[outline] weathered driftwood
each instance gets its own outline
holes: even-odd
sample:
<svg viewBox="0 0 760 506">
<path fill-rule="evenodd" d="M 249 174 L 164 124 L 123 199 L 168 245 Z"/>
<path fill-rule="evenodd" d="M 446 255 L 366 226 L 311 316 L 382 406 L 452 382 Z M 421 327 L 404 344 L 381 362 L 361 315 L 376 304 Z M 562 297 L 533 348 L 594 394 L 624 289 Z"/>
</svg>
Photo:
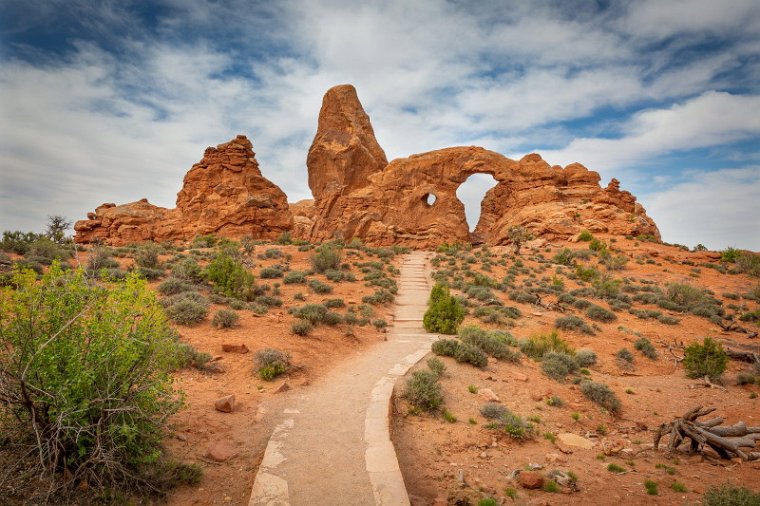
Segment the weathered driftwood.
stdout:
<svg viewBox="0 0 760 506">
<path fill-rule="evenodd" d="M 724 420 L 721 416 L 703 421 L 697 420 L 711 413 L 717 408 L 705 408 L 698 406 L 671 422 L 661 424 L 654 436 L 654 448 L 657 449 L 662 438 L 669 435 L 668 451 L 673 451 L 688 440 L 691 452 L 703 452 L 706 447 L 712 448 L 721 458 L 729 459 L 736 455 L 744 460 L 760 460 L 760 451 L 755 452 L 756 444 L 760 439 L 760 426 L 748 426 L 742 421 L 730 426 L 721 426 Z"/>
<path fill-rule="evenodd" d="M 758 333 L 741 326 L 733 321 L 725 320 L 721 320 L 718 324 L 723 330 L 728 331 L 739 332 L 747 334 L 750 339 L 757 337 Z"/>
<path fill-rule="evenodd" d="M 750 363 L 760 363 L 760 354 L 754 352 L 748 351 L 742 351 L 734 349 L 729 348 L 725 348 L 724 350 L 727 356 L 732 359 Z"/>
</svg>

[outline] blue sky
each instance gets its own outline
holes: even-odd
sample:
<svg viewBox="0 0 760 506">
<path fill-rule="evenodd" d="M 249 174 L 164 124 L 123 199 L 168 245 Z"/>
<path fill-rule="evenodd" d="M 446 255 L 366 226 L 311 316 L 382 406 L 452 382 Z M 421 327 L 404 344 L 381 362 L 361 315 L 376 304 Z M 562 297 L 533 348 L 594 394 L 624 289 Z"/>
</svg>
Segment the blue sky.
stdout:
<svg viewBox="0 0 760 506">
<path fill-rule="evenodd" d="M 666 241 L 721 249 L 730 246 L 760 250 L 760 4 L 757 0 L 526 1 L 362 1 L 123 0 L 0 0 L 0 229 L 43 230 L 48 213 L 79 219 L 103 202 L 125 203 L 146 197 L 153 203 L 172 208 L 184 174 L 206 149 L 242 133 L 251 139 L 264 175 L 286 191 L 291 202 L 310 197 L 305 162 L 324 92 L 335 84 L 354 83 L 389 159 L 454 145 L 480 145 L 514 158 L 536 151 L 554 165 L 578 161 L 601 174 L 603 186 L 614 176 L 636 195 L 657 223 Z M 488 178 L 477 178 L 460 192 L 468 208 L 477 207 Z"/>
</svg>

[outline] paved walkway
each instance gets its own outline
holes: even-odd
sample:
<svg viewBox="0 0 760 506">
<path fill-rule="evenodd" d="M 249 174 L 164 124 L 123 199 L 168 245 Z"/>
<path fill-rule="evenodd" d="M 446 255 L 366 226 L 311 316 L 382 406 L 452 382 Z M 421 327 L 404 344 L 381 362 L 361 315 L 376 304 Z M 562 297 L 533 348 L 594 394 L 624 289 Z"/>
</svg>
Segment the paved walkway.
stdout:
<svg viewBox="0 0 760 506">
<path fill-rule="evenodd" d="M 429 253 L 415 252 L 404 256 L 398 286 L 393 325 L 389 327 L 388 340 L 375 345 L 354 358 L 344 361 L 319 381 L 291 400 L 292 406 L 285 409 L 270 439 L 255 480 L 249 505 L 331 505 L 376 505 L 401 506 L 409 503 L 394 449 L 389 436 L 389 401 L 396 379 L 405 374 L 409 368 L 426 355 L 435 336 L 426 334 L 421 323 L 432 284 L 430 278 Z"/>
</svg>

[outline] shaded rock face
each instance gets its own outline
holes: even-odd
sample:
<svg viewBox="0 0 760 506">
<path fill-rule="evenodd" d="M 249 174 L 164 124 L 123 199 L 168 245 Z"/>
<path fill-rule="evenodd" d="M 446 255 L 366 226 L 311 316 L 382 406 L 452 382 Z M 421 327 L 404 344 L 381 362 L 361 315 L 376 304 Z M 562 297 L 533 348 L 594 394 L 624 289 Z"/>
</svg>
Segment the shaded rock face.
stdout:
<svg viewBox="0 0 760 506">
<path fill-rule="evenodd" d="M 523 226 L 535 235 L 551 239 L 568 238 L 584 229 L 603 233 L 660 236 L 657 227 L 630 193 L 620 190 L 618 181 L 613 179 L 605 189 L 599 186 L 600 175 L 577 163 L 565 167 L 551 166 L 535 153 L 516 161 L 479 147 L 453 147 L 394 160 L 383 167 L 379 166 L 385 158 L 375 139 L 371 125 L 352 87 L 345 85 L 330 89 L 325 96 L 320 116 L 318 131 L 307 160 L 310 185 L 314 194 L 314 214 L 309 228 L 307 219 L 302 220 L 297 236 L 313 241 L 357 237 L 372 245 L 402 245 L 417 248 L 430 248 L 446 242 L 482 242 L 495 245 L 508 243 L 507 232 L 513 226 Z M 491 174 L 499 183 L 486 194 L 481 206 L 481 218 L 474 232 L 469 231 L 462 202 L 456 196 L 457 189 L 471 174 Z M 428 205 L 428 197 L 432 193 L 436 200 Z"/>
<path fill-rule="evenodd" d="M 189 240 L 196 236 L 212 233 L 224 237 L 240 237 L 248 235 L 262 239 L 272 239 L 293 228 L 293 222 L 285 195 L 278 187 L 262 176 L 250 142 L 245 136 L 240 135 L 229 142 L 206 149 L 203 159 L 192 167 L 185 176 L 183 187 L 178 195 L 176 209 L 168 209 L 150 205 L 146 199 L 124 205 L 104 204 L 88 215 L 88 219 L 75 223 L 76 241 L 82 243 L 97 241 L 112 245 L 119 245 L 144 241 Z"/>
</svg>

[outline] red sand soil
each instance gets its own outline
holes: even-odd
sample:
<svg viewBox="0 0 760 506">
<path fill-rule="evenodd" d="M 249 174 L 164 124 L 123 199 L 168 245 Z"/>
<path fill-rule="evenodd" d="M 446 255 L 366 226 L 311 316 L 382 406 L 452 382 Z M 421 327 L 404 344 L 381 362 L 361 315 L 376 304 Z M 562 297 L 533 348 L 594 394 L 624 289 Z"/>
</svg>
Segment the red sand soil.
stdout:
<svg viewBox="0 0 760 506">
<path fill-rule="evenodd" d="M 473 505 L 488 495 L 508 505 L 514 501 L 504 494 L 508 486 L 517 490 L 516 504 L 693 504 L 709 486 L 729 482 L 760 490 L 760 461 L 720 460 L 677 454 L 668 457 L 663 450 L 652 450 L 652 430 L 698 405 L 718 407 L 715 415 L 724 416 L 728 425 L 743 419 L 748 425 L 760 425 L 760 398 L 750 398 L 750 393 L 760 393 L 759 386 L 736 386 L 735 375 L 748 365 L 732 360 L 723 378 L 727 390 L 693 387 L 698 381 L 686 378 L 682 366 L 676 363 L 664 344 L 683 343 L 687 345 L 706 336 L 757 347 L 760 343 L 743 333 L 727 332 L 704 318 L 661 311 L 681 319 L 678 325 L 664 325 L 653 319 L 642 320 L 624 311 L 617 312 L 618 321 L 596 324 L 603 329 L 592 336 L 573 331 L 559 332 L 575 349 L 590 348 L 598 354 L 597 364 L 589 367 L 592 381 L 606 383 L 622 401 L 622 415 L 614 418 L 589 401 L 572 382 L 560 383 L 544 376 L 538 363 L 524 356 L 520 365 L 490 360 L 485 371 L 441 356 L 448 369 L 442 380 L 446 409 L 458 419 L 451 424 L 439 416 L 409 414 L 409 405 L 396 393 L 393 438 L 413 505 L 445 504 L 457 498 L 469 497 Z M 704 255 L 683 251 L 675 247 L 622 240 L 612 243 L 608 243 L 624 250 L 631 259 L 624 270 L 610 273 L 615 276 L 655 281 L 662 287 L 669 282 L 687 283 L 712 290 L 725 303 L 747 304 L 749 310 L 757 308 L 757 302 L 725 299 L 724 293 L 745 294 L 759 282 L 745 275 L 728 275 L 709 268 L 681 264 L 684 260 L 699 264 L 708 261 Z M 485 401 L 480 395 L 469 392 L 469 386 L 492 389 L 509 410 L 526 418 L 536 416 L 538 437 L 521 443 L 484 426 L 488 421 L 478 412 Z M 535 463 L 543 466 L 542 472 L 558 469 L 575 473 L 580 491 L 570 494 L 525 490 L 508 477 L 511 472 Z M 519 308 L 522 313 L 514 328 L 505 328 L 518 339 L 553 330 L 555 318 L 576 313 L 592 324 L 582 311 L 571 309 L 562 313 L 508 300 L 506 294 L 493 290 L 505 304 Z M 554 444 L 542 435 L 567 432 L 585 436 L 595 443 L 595 448 L 587 450 Z M 660 358 L 654 362 L 633 349 L 633 342 L 640 336 L 648 337 L 657 349 Z M 623 346 L 634 352 L 635 361 L 632 369 L 622 369 L 614 355 Z M 500 281 L 513 261 L 507 260 L 507 267 L 497 266 L 485 274 Z M 647 496 L 643 481 L 652 480 L 658 484 L 659 496 Z M 525 250 L 521 258 L 526 267 L 534 268 L 540 264 L 530 259 L 534 254 Z M 561 408 L 548 406 L 546 400 L 556 394 L 566 403 Z M 624 467 L 626 474 L 613 474 L 606 469 L 611 462 Z M 550 260 L 564 244 L 540 250 Z M 688 492 L 678 493 L 670 487 L 676 481 L 685 485 Z M 464 323 L 489 328 L 470 315 Z M 556 264 L 537 276 L 554 276 Z M 586 249 L 587 243 L 569 244 L 570 249 Z M 499 258 L 508 248 L 490 248 Z M 659 309 L 636 301 L 633 307 Z M 573 281 L 565 280 L 567 291 L 577 286 Z M 653 259 L 654 263 L 637 264 L 636 259 Z M 758 330 L 752 323 L 739 322 L 747 328 Z M 544 302 L 554 301 L 557 297 L 544 295 Z M 517 286 L 528 276 L 518 275 Z M 461 471 L 467 486 L 460 485 Z M 479 263 L 470 265 L 477 272 Z M 606 303 L 590 299 L 605 307 Z"/>
</svg>

